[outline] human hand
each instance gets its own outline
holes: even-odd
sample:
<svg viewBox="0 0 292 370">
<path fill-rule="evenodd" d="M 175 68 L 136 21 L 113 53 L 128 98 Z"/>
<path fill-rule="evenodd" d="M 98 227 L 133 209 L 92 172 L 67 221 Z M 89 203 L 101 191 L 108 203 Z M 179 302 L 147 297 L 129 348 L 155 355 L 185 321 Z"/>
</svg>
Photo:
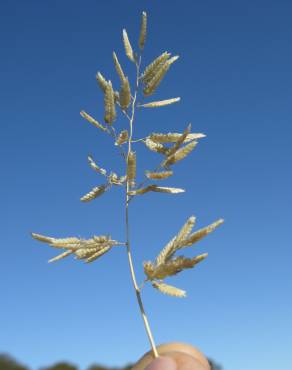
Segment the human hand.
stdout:
<svg viewBox="0 0 292 370">
<path fill-rule="evenodd" d="M 151 352 L 146 353 L 133 367 L 132 370 L 210 370 L 210 366 L 208 361 L 204 355 L 198 350 L 194 347 L 188 344 L 173 342 L 175 343 L 170 343 L 161 345 L 157 347 L 158 352 L 160 356 L 154 360 Z"/>
</svg>

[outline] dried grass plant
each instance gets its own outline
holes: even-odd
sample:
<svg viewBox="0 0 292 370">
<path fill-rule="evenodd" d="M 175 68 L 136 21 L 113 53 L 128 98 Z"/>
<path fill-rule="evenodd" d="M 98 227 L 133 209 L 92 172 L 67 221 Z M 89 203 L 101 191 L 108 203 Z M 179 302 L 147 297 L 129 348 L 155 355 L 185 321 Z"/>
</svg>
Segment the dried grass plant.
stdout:
<svg viewBox="0 0 292 370">
<path fill-rule="evenodd" d="M 142 55 L 147 35 L 147 14 L 143 12 L 138 46 L 139 52 L 134 51 L 125 29 L 122 34 L 125 53 L 135 69 L 135 84 L 131 86 L 115 52 L 113 52 L 113 62 L 120 81 L 120 87 L 118 91 L 114 89 L 111 81 L 106 79 L 99 71 L 96 76 L 97 82 L 104 95 L 104 124 L 98 121 L 85 111 L 81 111 L 81 116 L 103 133 L 110 135 L 114 140 L 114 144 L 119 148 L 125 163 L 125 174 L 120 176 L 113 171 L 109 172 L 101 167 L 89 156 L 88 161 L 91 168 L 104 178 L 103 183 L 95 187 L 80 198 L 81 202 L 89 202 L 102 195 L 113 186 L 119 186 L 125 188 L 125 215 L 126 237 L 124 242 L 115 241 L 110 235 L 93 236 L 89 239 L 82 239 L 74 237 L 62 238 L 55 238 L 33 233 L 34 238 L 62 251 L 62 253 L 53 258 L 48 262 L 54 262 L 73 254 L 76 259 L 82 259 L 89 263 L 94 261 L 115 247 L 122 247 L 126 249 L 132 280 L 138 303 L 154 357 L 158 356 L 157 350 L 143 304 L 141 296 L 141 288 L 148 282 L 156 289 L 165 294 L 177 297 L 186 297 L 185 291 L 165 283 L 164 279 L 177 274 L 186 269 L 192 268 L 207 257 L 206 253 L 191 258 L 187 258 L 181 255 L 177 257 L 177 252 L 191 246 L 210 233 L 222 223 L 221 219 L 204 228 L 192 233 L 196 220 L 194 216 L 190 217 L 178 232 L 161 251 L 153 262 L 144 262 L 145 279 L 142 285 L 137 284 L 131 249 L 129 223 L 129 206 L 134 197 L 151 192 L 177 194 L 186 191 L 179 188 L 157 185 L 156 181 L 168 179 L 174 174 L 173 165 L 187 157 L 197 146 L 198 140 L 206 136 L 201 133 L 192 133 L 190 123 L 183 132 L 151 133 L 146 137 L 133 140 L 133 128 L 137 110 L 148 108 L 158 108 L 179 102 L 180 97 L 170 98 L 160 101 L 142 102 L 141 95 L 145 98 L 154 94 L 172 65 L 177 61 L 178 57 L 165 52 L 160 55 L 141 72 Z M 145 177 L 138 185 L 136 179 L 136 166 L 137 156 L 134 146 L 142 144 L 162 157 L 158 166 L 153 170 L 145 170 Z M 128 127 L 122 130 L 114 125 L 117 118 L 117 110 L 128 119 Z"/>
</svg>

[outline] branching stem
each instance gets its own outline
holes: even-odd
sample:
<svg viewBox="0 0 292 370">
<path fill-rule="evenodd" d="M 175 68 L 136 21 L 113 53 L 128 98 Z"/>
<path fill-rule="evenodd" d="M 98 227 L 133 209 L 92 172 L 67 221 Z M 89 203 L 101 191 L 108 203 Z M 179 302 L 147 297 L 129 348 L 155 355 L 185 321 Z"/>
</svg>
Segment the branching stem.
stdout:
<svg viewBox="0 0 292 370">
<path fill-rule="evenodd" d="M 137 299 L 140 310 L 146 331 L 152 350 L 153 356 L 158 358 L 158 353 L 153 337 L 148 320 L 147 316 L 145 312 L 142 300 L 141 295 L 140 289 L 137 283 L 133 262 L 131 251 L 130 241 L 129 224 L 129 202 L 130 196 L 128 195 L 130 188 L 130 183 L 127 178 L 126 187 L 126 199 L 125 210 L 126 232 L 126 242 L 129 265 L 131 276 Z M 130 129 L 128 143 L 128 149 L 126 161 L 126 166 L 128 163 L 128 158 L 130 153 L 132 149 L 131 147 L 133 134 L 133 124 L 135 115 L 136 101 L 138 92 L 139 84 L 139 73 L 141 61 L 141 56 L 138 63 L 137 61 L 136 65 L 137 70 L 136 83 L 136 87 L 134 95 L 132 99 L 131 112 L 131 116 L 126 115 L 129 120 Z"/>
</svg>

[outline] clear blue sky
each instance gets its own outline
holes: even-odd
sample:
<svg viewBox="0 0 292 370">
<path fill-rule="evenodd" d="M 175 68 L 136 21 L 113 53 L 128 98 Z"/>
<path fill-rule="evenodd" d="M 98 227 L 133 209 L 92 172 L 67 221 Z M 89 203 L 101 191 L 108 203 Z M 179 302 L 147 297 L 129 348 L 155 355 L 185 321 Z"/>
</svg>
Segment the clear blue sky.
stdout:
<svg viewBox="0 0 292 370">
<path fill-rule="evenodd" d="M 99 118 L 103 118 L 103 102 L 94 75 L 99 69 L 117 85 L 111 54 L 114 49 L 130 75 L 132 66 L 123 53 L 120 30 L 126 26 L 132 43 L 136 45 L 142 9 L 149 13 L 149 29 L 144 62 L 148 63 L 165 49 L 181 56 L 161 85 L 157 98 L 182 97 L 181 103 L 168 107 L 149 111 L 137 116 L 136 135 L 141 137 L 152 131 L 182 131 L 188 122 L 192 122 L 193 130 L 207 135 L 191 156 L 176 166 L 176 175 L 165 184 L 187 188 L 186 194 L 174 196 L 150 194 L 133 202 L 131 211 L 133 248 L 139 279 L 143 278 L 141 261 L 153 258 L 190 215 L 196 215 L 199 228 L 223 216 L 227 223 L 189 252 L 188 256 L 208 251 L 210 257 L 197 268 L 172 279 L 173 283 L 189 291 L 186 301 L 160 295 L 148 286 L 143 293 L 146 307 L 157 343 L 176 340 L 192 343 L 223 365 L 225 370 L 291 370 L 292 317 L 291 274 L 291 152 L 292 42 L 291 2 L 287 0 L 221 1 L 144 1 L 74 1 L 9 1 L 2 3 L 0 19 L 1 56 L 0 61 L 1 167 L 0 352 L 8 352 L 34 369 L 65 358 L 84 368 L 94 361 L 117 366 L 135 360 L 149 348 L 131 286 L 126 257 L 124 250 L 115 250 L 91 266 L 69 259 L 50 266 L 46 262 L 56 251 L 31 239 L 30 231 L 56 236 L 92 236 L 109 232 L 116 239 L 124 239 L 124 224 L 121 192 L 116 188 L 91 204 L 80 203 L 78 198 L 102 180 L 87 166 L 86 156 L 90 153 L 106 168 L 120 169 L 121 162 L 110 140 L 84 121 L 78 114 L 82 108 Z M 137 146 L 141 172 L 160 159 Z M 126 127 L 123 119 L 115 123 L 117 128 Z"/>
</svg>

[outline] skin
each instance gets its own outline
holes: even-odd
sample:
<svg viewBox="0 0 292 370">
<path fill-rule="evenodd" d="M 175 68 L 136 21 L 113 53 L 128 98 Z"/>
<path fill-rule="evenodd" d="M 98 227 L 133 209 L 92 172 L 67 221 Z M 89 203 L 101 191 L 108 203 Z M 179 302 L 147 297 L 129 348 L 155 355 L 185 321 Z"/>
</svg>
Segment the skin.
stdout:
<svg viewBox="0 0 292 370">
<path fill-rule="evenodd" d="M 134 366 L 131 370 L 210 370 L 209 364 L 205 356 L 201 352 L 191 345 L 182 343 L 175 342 L 173 343 L 163 344 L 157 347 L 159 355 L 159 358 L 153 360 L 151 352 L 146 353 Z"/>
</svg>

